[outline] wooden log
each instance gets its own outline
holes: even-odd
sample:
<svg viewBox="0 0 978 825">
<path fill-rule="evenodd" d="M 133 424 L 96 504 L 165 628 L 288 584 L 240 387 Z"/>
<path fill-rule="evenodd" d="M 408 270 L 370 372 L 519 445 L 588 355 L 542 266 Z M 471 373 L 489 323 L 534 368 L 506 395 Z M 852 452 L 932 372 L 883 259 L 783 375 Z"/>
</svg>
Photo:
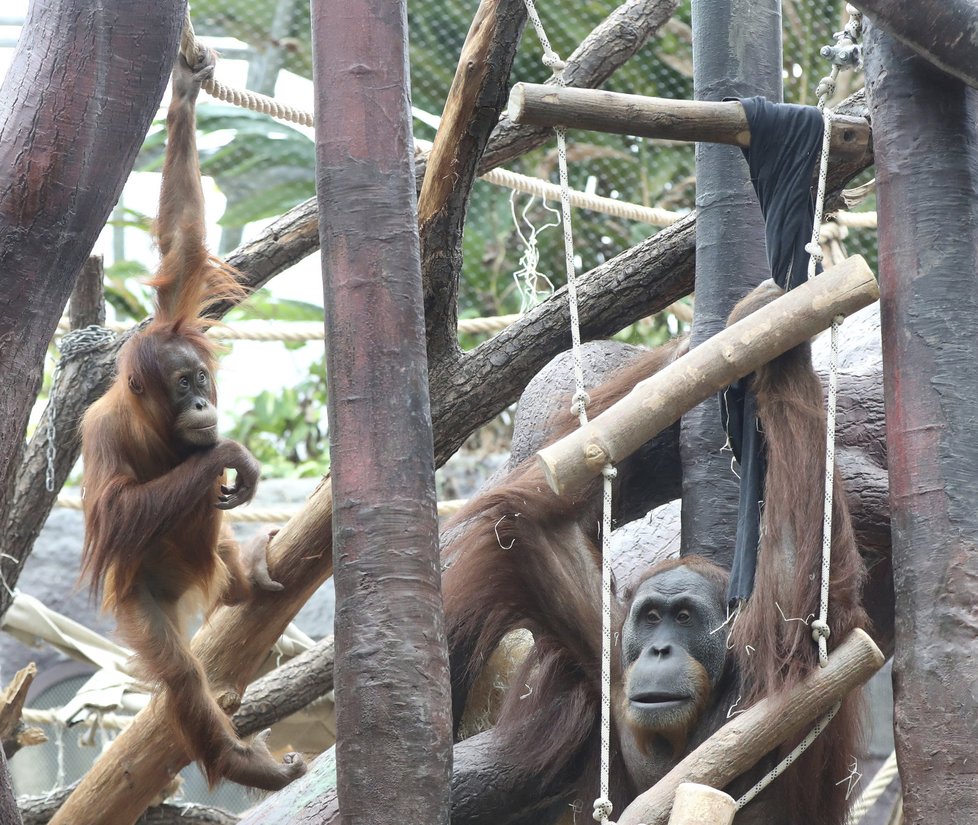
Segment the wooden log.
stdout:
<svg viewBox="0 0 978 825">
<path fill-rule="evenodd" d="M 334 513 L 335 665 L 337 791 L 345 825 L 398 825 L 402 822 L 441 823 L 449 822 L 452 745 L 452 694 L 441 596 L 434 460 L 408 78 L 407 0 L 381 4 L 371 0 L 347 0 L 339 16 L 330 4 L 312 4 L 317 176 L 325 315 L 330 465 L 337 505 Z M 497 5 L 485 0 L 482 12 L 492 18 Z"/>
<path fill-rule="evenodd" d="M 884 664 L 884 655 L 864 631 L 856 629 L 831 653 L 828 666 L 814 671 L 792 691 L 774 700 L 765 699 L 734 718 L 685 758 L 653 787 L 637 797 L 622 813 L 617 825 L 665 825 L 678 787 L 685 782 L 694 782 L 722 788 L 751 767 L 774 748 L 807 732 L 814 722 L 850 691 L 866 682 Z"/>
<path fill-rule="evenodd" d="M 99 255 L 91 255 L 86 261 L 75 283 L 69 302 L 69 323 L 72 330 L 80 329 L 90 325 L 103 325 L 105 320 L 104 273 L 103 257 Z"/>
<path fill-rule="evenodd" d="M 638 385 L 627 396 L 585 425 L 537 453 L 551 488 L 559 495 L 581 488 L 607 464 L 617 464 L 683 415 L 689 409 L 760 366 L 829 327 L 835 315 L 849 315 L 879 299 L 879 290 L 873 274 L 861 256 L 853 256 L 724 330 Z"/>
<path fill-rule="evenodd" d="M 688 782 L 684 782 L 677 787 L 668 825 L 731 825 L 736 811 L 736 801 L 724 792 L 706 785 Z"/>
<path fill-rule="evenodd" d="M 652 138 L 730 144 L 745 148 L 750 145 L 750 132 L 743 107 L 736 101 L 720 102 L 675 100 L 597 90 L 524 83 L 517 83 L 511 90 L 507 115 L 513 122 L 538 126 L 563 127 Z M 861 157 L 871 150 L 871 129 L 864 118 L 837 116 L 833 123 L 831 152 L 840 156 Z"/>
</svg>

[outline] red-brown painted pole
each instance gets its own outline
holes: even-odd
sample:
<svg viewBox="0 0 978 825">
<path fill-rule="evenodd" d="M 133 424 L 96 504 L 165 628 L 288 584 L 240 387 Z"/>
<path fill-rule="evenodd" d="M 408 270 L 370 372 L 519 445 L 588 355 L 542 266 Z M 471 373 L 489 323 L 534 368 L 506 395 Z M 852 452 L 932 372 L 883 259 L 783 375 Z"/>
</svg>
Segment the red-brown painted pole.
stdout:
<svg viewBox="0 0 978 825">
<path fill-rule="evenodd" d="M 907 823 L 940 822 L 953 825 L 978 822 L 976 685 L 978 681 L 978 588 L 978 349 L 975 336 L 978 325 L 978 94 L 939 70 L 875 26 L 868 28 L 865 47 L 867 89 L 875 135 L 884 380 L 890 489 L 893 572 L 896 608 L 894 669 L 895 732 Z"/>
<path fill-rule="evenodd" d="M 452 748 L 451 698 L 441 602 L 433 453 L 421 281 L 408 70 L 406 1 L 349 0 L 341 4 L 318 0 L 312 3 L 317 146 L 317 175 L 325 305 L 332 483 L 334 500 L 333 545 L 336 596 L 335 641 L 336 646 L 337 788 L 343 823 L 448 823 Z"/>
</svg>

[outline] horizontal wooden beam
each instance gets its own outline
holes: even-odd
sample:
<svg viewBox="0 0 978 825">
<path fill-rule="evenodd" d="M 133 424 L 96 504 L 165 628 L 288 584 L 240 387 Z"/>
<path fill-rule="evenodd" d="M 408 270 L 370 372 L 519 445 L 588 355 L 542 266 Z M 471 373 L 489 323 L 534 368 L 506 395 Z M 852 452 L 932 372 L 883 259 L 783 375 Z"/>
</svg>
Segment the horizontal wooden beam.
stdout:
<svg viewBox="0 0 978 825">
<path fill-rule="evenodd" d="M 865 683 L 885 662 L 884 656 L 874 642 L 864 631 L 856 629 L 832 652 L 826 668 L 817 668 L 794 689 L 775 700 L 765 699 L 735 717 L 685 758 L 654 786 L 637 797 L 621 814 L 617 825 L 666 825 L 678 786 L 682 783 L 692 782 L 722 788 L 753 766 L 771 750 L 809 730 L 815 721 L 829 710 L 852 690 Z"/>
<path fill-rule="evenodd" d="M 736 101 L 720 102 L 675 100 L 589 89 L 525 83 L 516 83 L 510 93 L 508 115 L 512 122 L 538 126 L 562 127 L 662 139 L 730 144 L 745 148 L 750 145 L 750 132 L 743 107 Z M 862 157 L 871 149 L 871 128 L 864 118 L 839 116 L 833 120 L 831 151 L 839 156 Z"/>
<path fill-rule="evenodd" d="M 796 288 L 710 338 L 657 373 L 636 385 L 628 395 L 580 428 L 537 453 L 550 487 L 559 495 L 580 489 L 608 464 L 617 464 L 682 416 L 688 410 L 775 357 L 800 344 L 830 326 L 835 315 L 847 316 L 879 299 L 879 290 L 874 276 L 862 256 L 854 256 Z"/>
</svg>

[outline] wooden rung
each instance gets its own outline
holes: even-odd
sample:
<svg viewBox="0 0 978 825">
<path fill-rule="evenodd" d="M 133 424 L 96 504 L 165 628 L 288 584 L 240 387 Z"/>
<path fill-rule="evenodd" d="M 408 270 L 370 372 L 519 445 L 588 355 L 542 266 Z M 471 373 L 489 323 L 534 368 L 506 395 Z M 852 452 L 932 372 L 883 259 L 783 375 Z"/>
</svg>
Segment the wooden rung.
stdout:
<svg viewBox="0 0 978 825">
<path fill-rule="evenodd" d="M 539 126 L 562 127 L 662 139 L 730 144 L 745 148 L 750 145 L 750 132 L 743 107 L 737 101 L 719 102 L 675 100 L 572 87 L 523 83 L 517 83 L 511 90 L 507 114 L 513 122 Z M 871 129 L 865 118 L 836 116 L 833 122 L 831 153 L 840 157 L 863 157 L 871 146 Z"/>
<path fill-rule="evenodd" d="M 830 654 L 828 666 L 817 668 L 795 687 L 773 702 L 766 698 L 735 717 L 687 756 L 654 786 L 637 797 L 618 817 L 618 825 L 666 825 L 679 785 L 691 782 L 722 788 L 751 768 L 769 752 L 783 743 L 798 738 L 812 728 L 813 723 L 851 691 L 866 682 L 884 663 L 883 653 L 863 630 L 856 629 Z"/>
<path fill-rule="evenodd" d="M 731 825 L 736 811 L 736 801 L 724 792 L 709 786 L 697 783 L 685 782 L 677 787 L 668 825 Z"/>
<path fill-rule="evenodd" d="M 536 453 L 552 490 L 559 495 L 579 490 L 608 464 L 617 464 L 682 416 L 688 410 L 779 355 L 809 339 L 829 326 L 836 315 L 849 315 L 879 299 L 879 289 L 873 273 L 861 256 L 852 256 L 708 339 L 652 376 L 637 384 L 630 393 L 585 425 Z"/>
</svg>

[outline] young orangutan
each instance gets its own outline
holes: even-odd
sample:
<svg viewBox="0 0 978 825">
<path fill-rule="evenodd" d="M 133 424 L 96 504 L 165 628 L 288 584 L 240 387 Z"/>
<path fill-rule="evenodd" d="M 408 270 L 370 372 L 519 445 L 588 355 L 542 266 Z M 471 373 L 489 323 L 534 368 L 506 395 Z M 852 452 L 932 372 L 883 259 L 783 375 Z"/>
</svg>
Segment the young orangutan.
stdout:
<svg viewBox="0 0 978 825">
<path fill-rule="evenodd" d="M 204 208 L 195 138 L 195 105 L 201 83 L 213 73 L 214 55 L 208 52 L 193 68 L 181 56 L 173 71 L 172 98 L 167 117 L 168 139 L 157 228 L 162 263 L 152 283 L 157 293 L 155 319 L 126 343 L 119 355 L 117 379 L 106 394 L 88 410 L 82 425 L 86 530 L 82 569 L 95 589 L 101 584 L 105 607 L 114 611 L 123 640 L 132 647 L 146 677 L 162 685 L 165 711 L 212 785 L 223 778 L 265 790 L 277 790 L 306 771 L 301 755 L 288 753 L 281 764 L 273 759 L 260 735 L 250 746 L 238 739 L 229 720 L 210 693 L 206 674 L 186 643 L 187 620 L 195 612 L 246 599 L 255 585 L 270 590 L 283 589 L 268 574 L 265 536 L 242 553 L 224 524 L 222 512 L 248 502 L 254 496 L 260 468 L 256 459 L 239 443 L 220 437 L 217 431 L 214 346 L 205 334 L 209 323 L 202 315 L 210 301 L 243 294 L 232 269 L 209 255 L 204 245 Z M 222 485 L 227 468 L 237 473 L 232 486 Z"/>
</svg>

